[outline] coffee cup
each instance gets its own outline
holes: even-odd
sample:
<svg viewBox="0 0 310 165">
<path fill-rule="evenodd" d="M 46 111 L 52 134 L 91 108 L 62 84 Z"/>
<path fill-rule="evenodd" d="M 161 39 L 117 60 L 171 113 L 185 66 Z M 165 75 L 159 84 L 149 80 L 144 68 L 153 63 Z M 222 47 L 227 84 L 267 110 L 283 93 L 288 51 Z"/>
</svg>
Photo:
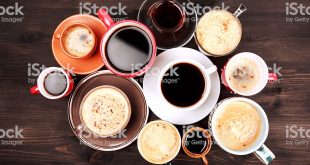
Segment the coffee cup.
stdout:
<svg viewBox="0 0 310 165">
<path fill-rule="evenodd" d="M 265 164 L 269 164 L 275 157 L 275 156 L 264 144 L 267 138 L 269 130 L 269 123 L 266 115 L 263 109 L 260 105 L 253 101 L 249 99 L 240 97 L 231 97 L 223 100 L 219 102 L 211 113 L 209 117 L 209 127 L 212 132 L 213 137 L 218 146 L 227 152 L 236 155 L 247 155 L 253 153 L 261 161 Z"/>
<path fill-rule="evenodd" d="M 174 159 L 176 157 L 180 150 L 181 146 L 181 138 L 179 133 L 176 127 L 173 125 L 165 121 L 161 120 L 157 120 L 155 121 L 149 122 L 149 123 L 145 125 L 139 134 L 138 137 L 137 143 L 139 152 L 144 159 L 149 162 L 155 164 L 163 164 L 168 163 Z"/>
<path fill-rule="evenodd" d="M 182 139 L 182 147 L 185 153 L 192 158 L 200 158 L 205 165 L 208 165 L 208 161 L 206 157 L 206 156 L 209 152 L 211 148 L 212 144 L 211 134 L 205 129 L 198 127 L 193 127 L 185 132 Z"/>
<path fill-rule="evenodd" d="M 225 10 L 212 10 L 205 14 L 199 21 L 196 28 L 195 35 L 195 40 L 199 50 L 204 54 L 208 56 L 212 56 L 217 57 L 225 56 L 231 54 L 238 46 L 241 40 L 242 36 L 242 27 L 241 23 L 238 18 L 243 12 L 247 10 L 245 6 L 241 4 L 237 10 L 233 13 Z"/>
<path fill-rule="evenodd" d="M 72 58 L 79 59 L 85 59 L 91 56 L 96 51 L 97 45 L 97 40 L 96 35 L 92 29 L 88 26 L 85 24 L 76 22 L 76 23 L 69 24 L 60 34 L 54 34 L 56 39 L 60 39 L 60 46 L 62 51 L 68 56 Z"/>
<path fill-rule="evenodd" d="M 82 123 L 77 127 L 76 131 L 80 134 L 86 134 L 89 136 L 93 135 L 97 137 L 113 137 L 122 131 L 126 127 L 129 122 L 131 115 L 131 105 L 129 99 L 123 91 L 116 87 L 108 85 L 103 85 L 95 88 L 88 92 L 84 97 L 82 101 L 80 106 L 79 113 L 80 119 Z"/>
<path fill-rule="evenodd" d="M 203 65 L 196 61 L 188 59 L 178 59 L 167 64 L 162 70 L 159 77 L 161 77 L 158 81 L 158 87 L 157 87 L 161 94 L 164 102 L 165 102 L 168 109 L 178 109 L 186 111 L 194 110 L 204 103 L 209 95 L 211 87 L 211 83 L 210 75 L 217 71 L 217 67 L 214 65 L 206 69 Z"/>
<path fill-rule="evenodd" d="M 98 12 L 99 17 L 108 29 L 102 38 L 100 48 L 102 58 L 107 68 L 114 73 L 120 76 L 127 78 L 138 76 L 143 74 L 151 67 L 154 62 L 156 55 L 156 44 L 155 39 L 151 31 L 143 24 L 139 22 L 132 20 L 126 20 L 115 23 L 110 16 L 104 9 L 100 9 Z"/>
<path fill-rule="evenodd" d="M 47 68 L 41 72 L 37 80 L 37 85 L 32 87 L 30 90 L 31 94 L 40 94 L 49 99 L 59 99 L 69 95 L 72 91 L 74 86 L 74 81 L 72 77 L 68 72 L 61 68 L 55 67 L 49 67 L 51 68 Z"/>
<path fill-rule="evenodd" d="M 222 82 L 227 89 L 234 93 L 244 96 L 251 96 L 256 94 L 263 90 L 269 81 L 276 80 L 277 76 L 274 74 L 269 74 L 267 65 L 263 59 L 259 56 L 253 53 L 248 52 L 244 52 L 236 55 L 229 59 L 225 66 L 223 67 L 221 75 Z"/>
<path fill-rule="evenodd" d="M 186 14 L 186 12 L 183 6 L 176 0 L 159 0 L 153 4 L 149 9 L 148 14 L 152 23 L 157 31 L 161 33 L 174 33 L 180 29 L 181 29 L 185 22 Z"/>
</svg>

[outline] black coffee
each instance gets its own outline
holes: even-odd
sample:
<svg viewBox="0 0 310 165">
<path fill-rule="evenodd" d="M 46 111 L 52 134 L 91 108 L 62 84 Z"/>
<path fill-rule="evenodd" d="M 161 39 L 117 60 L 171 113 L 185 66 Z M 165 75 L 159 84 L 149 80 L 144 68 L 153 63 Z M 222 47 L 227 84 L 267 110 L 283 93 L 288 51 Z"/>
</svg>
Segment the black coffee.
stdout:
<svg viewBox="0 0 310 165">
<path fill-rule="evenodd" d="M 106 50 L 107 58 L 112 67 L 117 70 L 121 72 L 129 73 L 131 72 L 135 72 L 143 68 L 149 61 L 151 57 L 152 53 L 152 45 L 150 40 L 146 33 L 142 30 L 136 27 L 126 27 L 116 31 L 109 39 L 107 43 Z"/>
<path fill-rule="evenodd" d="M 188 63 L 180 63 L 175 65 L 167 71 L 161 83 L 161 89 L 164 96 L 171 104 L 181 107 L 185 107 L 193 105 L 199 101 L 201 99 L 205 89 L 205 81 L 203 73 L 201 73 L 200 69 L 193 65 Z"/>
<path fill-rule="evenodd" d="M 163 30 L 176 29 L 181 26 L 182 26 L 184 20 L 184 16 L 182 8 L 183 7 L 178 4 L 170 0 L 162 0 L 164 1 L 160 2 L 151 8 L 150 14 L 152 18 L 155 25 L 163 29 Z"/>
<path fill-rule="evenodd" d="M 59 72 L 52 72 L 46 76 L 44 82 L 44 87 L 47 92 L 51 95 L 56 96 L 60 95 L 64 93 L 67 87 L 67 79 L 65 75 Z"/>
<path fill-rule="evenodd" d="M 208 144 L 209 142 L 207 138 L 203 133 L 202 131 L 195 131 L 193 132 L 188 134 L 185 139 L 185 147 L 192 153 L 197 154 L 201 154 L 208 148 Z"/>
</svg>

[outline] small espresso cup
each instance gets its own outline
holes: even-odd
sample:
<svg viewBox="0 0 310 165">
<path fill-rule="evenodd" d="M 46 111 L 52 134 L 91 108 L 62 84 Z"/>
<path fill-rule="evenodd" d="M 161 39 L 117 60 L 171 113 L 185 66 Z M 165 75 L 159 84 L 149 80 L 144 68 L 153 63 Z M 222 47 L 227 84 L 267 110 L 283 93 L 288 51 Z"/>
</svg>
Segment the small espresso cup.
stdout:
<svg viewBox="0 0 310 165">
<path fill-rule="evenodd" d="M 157 84 L 158 84 L 157 89 L 158 90 L 159 90 L 164 102 L 167 108 L 173 110 L 178 110 L 189 111 L 197 109 L 200 106 L 205 102 L 208 97 L 210 93 L 211 87 L 212 82 L 211 81 L 210 75 L 215 72 L 217 71 L 217 67 L 214 65 L 210 66 L 209 68 L 205 68 L 203 65 L 196 61 L 189 59 L 179 59 L 173 61 L 169 63 L 161 70 L 159 78 Z M 199 72 L 202 76 L 201 81 L 192 77 L 191 73 L 185 73 L 188 74 L 185 78 L 191 77 L 192 79 L 186 81 L 196 82 L 199 83 L 203 83 L 204 87 L 200 92 L 201 94 L 197 100 L 193 104 L 184 106 L 177 105 L 168 100 L 167 98 L 171 98 L 173 100 L 172 96 L 165 96 L 167 92 L 164 92 L 162 86 L 167 83 L 167 87 L 168 89 L 170 84 L 166 82 L 167 80 L 166 76 L 173 77 L 175 80 L 176 85 L 178 85 L 178 83 L 184 77 L 180 76 L 178 72 L 179 68 L 173 68 L 179 64 L 188 64 L 194 67 L 195 69 L 196 67 L 195 72 Z M 181 89 L 176 91 L 178 92 L 183 89 L 183 90 L 188 87 L 181 87 L 180 85 Z M 181 92 L 190 96 L 192 94 L 187 93 L 184 91 Z M 188 83 L 188 85 L 194 85 L 189 83 Z M 198 89 L 193 89 L 196 90 Z"/>
<path fill-rule="evenodd" d="M 275 157 L 275 156 L 264 144 L 267 138 L 269 130 L 269 124 L 268 119 L 262 107 L 257 103 L 252 100 L 246 98 L 240 97 L 231 97 L 233 98 L 228 98 L 221 101 L 215 106 L 214 110 L 210 113 L 209 120 L 209 128 L 212 132 L 213 137 L 217 145 L 227 152 L 234 155 L 247 155 L 253 153 L 261 161 L 265 164 L 269 164 Z M 253 126 L 259 129 L 245 128 L 250 127 L 251 124 L 243 124 L 242 127 L 230 128 L 233 126 L 229 125 L 229 130 L 235 129 L 235 132 L 239 131 L 238 129 L 244 128 L 244 129 L 248 129 L 257 131 L 255 137 L 253 142 L 245 144 L 242 144 L 247 147 L 240 149 L 232 149 L 225 145 L 225 142 L 227 145 L 233 139 L 229 138 L 227 139 L 231 140 L 227 143 L 220 139 L 220 136 L 216 129 L 222 129 L 226 125 L 221 125 L 219 121 L 226 121 L 230 120 L 226 118 L 224 120 L 222 113 L 226 111 L 224 111 L 225 107 L 230 106 L 234 106 L 233 108 L 237 110 L 236 103 L 246 103 L 246 106 L 250 105 L 251 107 L 255 109 L 255 116 L 260 119 L 259 126 Z M 239 116 L 235 117 L 232 123 L 238 124 L 238 122 L 240 127 L 241 118 L 245 120 L 245 116 Z M 246 132 L 248 133 L 241 136 L 243 138 L 247 136 L 251 132 Z M 229 113 L 233 110 L 229 109 Z M 249 122 L 253 123 L 253 120 L 249 121 Z M 226 133 L 225 137 L 229 136 Z M 238 115 L 242 115 L 240 112 Z M 241 105 L 244 106 L 244 104 Z M 224 132 L 227 133 L 227 131 Z M 228 114 L 231 115 L 233 114 Z"/>
<path fill-rule="evenodd" d="M 259 56 L 253 53 L 248 52 L 244 52 L 236 55 L 229 59 L 225 66 L 223 67 L 221 75 L 222 82 L 227 89 L 236 94 L 244 96 L 251 96 L 256 94 L 263 90 L 269 81 L 277 80 L 277 76 L 274 74 L 269 74 L 267 65 L 263 59 Z M 248 80 L 247 84 L 244 79 L 246 73 L 248 78 L 252 78 L 254 80 Z M 240 75 L 240 82 L 236 79 L 233 78 Z"/>
<path fill-rule="evenodd" d="M 93 55 L 96 50 L 97 46 L 97 38 L 95 33 L 90 27 L 85 24 L 77 22 L 75 23 L 70 24 L 59 34 L 54 34 L 54 37 L 60 41 L 60 46 L 62 51 L 68 56 L 72 58 L 79 59 L 85 59 Z M 76 50 L 76 49 L 80 49 L 85 46 L 85 50 Z M 70 47 L 74 46 L 79 47 L 74 49 Z M 68 42 L 73 42 L 71 43 Z"/>
<path fill-rule="evenodd" d="M 185 132 L 185 133 L 182 138 L 182 147 L 185 153 L 192 158 L 200 158 L 205 165 L 208 165 L 208 161 L 206 157 L 206 156 L 209 152 L 211 148 L 212 144 L 211 134 L 205 129 L 198 127 L 194 127 Z"/>
<path fill-rule="evenodd" d="M 186 20 L 186 12 L 183 6 L 176 0 L 159 0 L 153 4 L 149 9 L 148 11 L 148 15 L 152 23 L 157 31 L 161 33 L 174 33 L 181 29 L 184 24 Z"/>
<path fill-rule="evenodd" d="M 104 35 L 101 40 L 100 50 L 103 61 L 107 68 L 112 72 L 122 77 L 129 78 L 135 77 L 144 74 L 153 64 L 155 60 L 156 54 L 156 42 L 152 32 L 143 24 L 139 22 L 132 20 L 126 20 L 115 23 L 110 16 L 103 8 L 98 11 L 98 17 L 105 25 L 108 29 Z"/>
<path fill-rule="evenodd" d="M 32 87 L 30 90 L 31 95 L 32 94 L 40 94 L 49 99 L 59 99 L 69 95 L 72 91 L 74 86 L 74 81 L 72 77 L 68 72 L 61 68 L 55 67 L 49 67 L 42 71 L 39 76 L 37 80 L 37 85 Z"/>
</svg>

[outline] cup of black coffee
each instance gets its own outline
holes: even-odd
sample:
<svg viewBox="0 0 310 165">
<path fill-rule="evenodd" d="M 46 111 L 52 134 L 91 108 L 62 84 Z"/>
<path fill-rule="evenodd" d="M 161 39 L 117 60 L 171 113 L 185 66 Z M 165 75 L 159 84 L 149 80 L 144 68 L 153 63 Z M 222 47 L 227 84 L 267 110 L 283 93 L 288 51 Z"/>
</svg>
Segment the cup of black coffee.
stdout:
<svg viewBox="0 0 310 165">
<path fill-rule="evenodd" d="M 117 75 L 128 78 L 133 77 L 144 74 L 153 64 L 156 56 L 156 44 L 155 39 L 151 31 L 143 24 L 139 22 L 132 20 L 126 20 L 115 23 L 110 16 L 103 8 L 98 11 L 98 16 L 109 29 L 102 38 L 100 48 L 102 58 L 107 68 Z"/>
<path fill-rule="evenodd" d="M 51 68 L 47 68 L 41 72 L 37 80 L 37 85 L 32 87 L 30 90 L 31 94 L 40 94 L 49 99 L 59 99 L 69 95 L 72 91 L 74 86 L 74 81 L 72 77 L 68 72 L 61 68 L 55 67 L 49 67 Z"/>
<path fill-rule="evenodd" d="M 196 61 L 188 59 L 180 59 L 171 62 L 165 66 L 161 73 L 161 78 L 158 83 L 158 87 L 162 95 L 163 101 L 167 103 L 167 108 L 172 109 L 188 110 L 193 110 L 197 108 L 205 102 L 210 92 L 211 86 L 211 82 L 210 75 L 218 70 L 215 65 L 208 67 L 210 68 L 205 68 L 203 65 Z"/>
<path fill-rule="evenodd" d="M 156 29 L 158 31 L 162 33 L 168 32 L 172 33 L 177 31 L 182 27 L 184 23 L 186 18 L 186 14 L 185 10 L 181 4 L 180 4 L 175 0 L 159 0 L 151 6 L 148 12 L 148 14 L 152 23 Z"/>
</svg>

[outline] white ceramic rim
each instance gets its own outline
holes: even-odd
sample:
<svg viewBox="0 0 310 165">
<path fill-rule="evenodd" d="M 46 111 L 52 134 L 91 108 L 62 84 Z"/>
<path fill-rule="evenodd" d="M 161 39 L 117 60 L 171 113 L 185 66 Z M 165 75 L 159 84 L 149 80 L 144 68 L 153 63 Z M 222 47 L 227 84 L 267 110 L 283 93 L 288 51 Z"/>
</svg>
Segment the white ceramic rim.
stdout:
<svg viewBox="0 0 310 165">
<path fill-rule="evenodd" d="M 254 95 L 258 93 L 264 89 L 268 82 L 268 78 L 269 74 L 268 67 L 264 60 L 259 56 L 253 53 L 249 52 L 242 52 L 232 57 L 228 62 L 225 69 L 226 70 L 225 75 L 225 77 L 227 84 L 232 91 L 240 95 L 245 96 L 250 96 Z M 245 92 L 241 92 L 233 88 L 233 86 L 229 84 L 229 81 L 227 81 L 227 69 L 233 61 L 237 60 L 239 58 L 246 58 L 250 59 L 256 63 L 258 67 L 260 74 L 259 82 L 257 86 L 253 89 L 249 91 Z"/>
<path fill-rule="evenodd" d="M 211 126 L 212 134 L 218 146 L 219 146 L 224 150 L 229 153 L 236 155 L 247 155 L 252 153 L 259 149 L 264 143 L 266 141 L 269 131 L 269 124 L 267 116 L 265 112 L 261 106 L 259 104 L 252 100 L 246 98 L 240 97 L 233 97 L 222 100 L 218 103 L 211 119 Z M 235 101 L 242 101 L 250 104 L 255 107 L 260 116 L 262 121 L 261 126 L 260 135 L 252 146 L 246 149 L 242 150 L 233 150 L 226 147 L 221 142 L 217 136 L 217 134 L 215 130 L 215 121 L 217 117 L 219 107 L 224 106 L 224 105 Z"/>
<path fill-rule="evenodd" d="M 210 76 L 206 71 L 205 67 L 198 62 L 190 59 L 178 59 L 173 61 L 172 61 L 169 63 L 161 70 L 158 82 L 157 90 L 161 91 L 160 92 L 161 97 L 166 103 L 168 105 L 172 108 L 169 108 L 174 110 L 177 109 L 181 110 L 188 111 L 194 110 L 203 104 L 206 100 L 209 95 L 211 86 L 212 84 Z M 164 75 L 168 70 L 170 68 L 174 65 L 181 63 L 187 63 L 196 66 L 204 76 L 205 84 L 204 92 L 203 92 L 202 96 L 199 101 L 194 104 L 190 106 L 185 107 L 181 107 L 174 105 L 167 100 L 165 98 L 161 90 L 161 81 L 164 76 Z"/>
<path fill-rule="evenodd" d="M 58 99 L 64 97 L 67 93 L 69 89 L 70 83 L 70 79 L 68 75 L 64 69 L 56 67 L 49 67 L 42 71 L 39 76 L 37 81 L 37 85 L 40 93 L 41 94 L 45 97 L 49 99 Z M 64 92 L 60 95 L 56 96 L 49 94 L 46 90 L 44 86 L 44 81 L 47 75 L 51 73 L 52 72 L 60 72 L 64 75 L 65 75 L 67 83 L 67 86 Z"/>
</svg>

